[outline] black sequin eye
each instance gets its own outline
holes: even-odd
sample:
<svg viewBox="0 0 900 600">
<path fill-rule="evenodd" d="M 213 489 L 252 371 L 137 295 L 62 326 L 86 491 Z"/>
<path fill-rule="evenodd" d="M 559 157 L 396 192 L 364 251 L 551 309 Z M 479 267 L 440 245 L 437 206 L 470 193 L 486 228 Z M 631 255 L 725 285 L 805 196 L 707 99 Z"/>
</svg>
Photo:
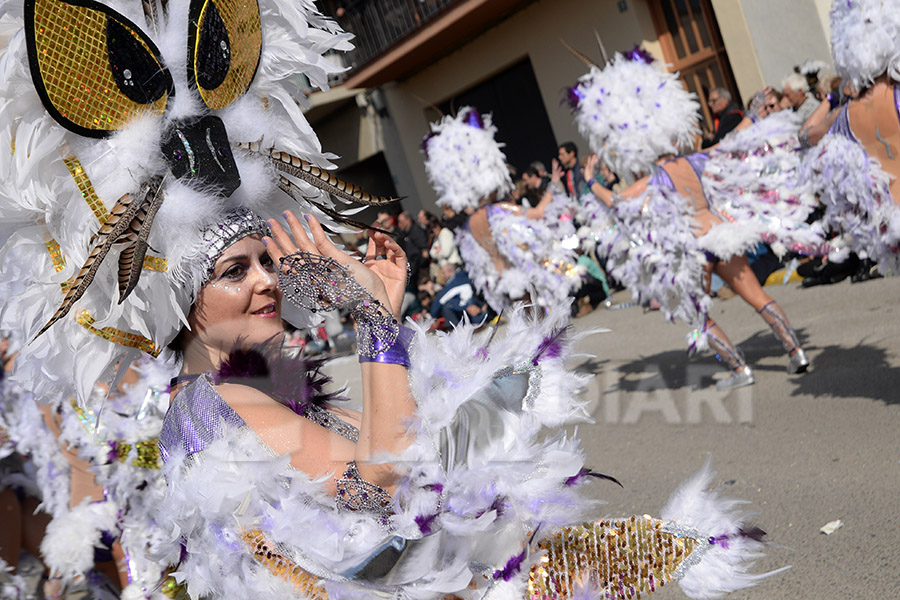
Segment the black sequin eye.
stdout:
<svg viewBox="0 0 900 600">
<path fill-rule="evenodd" d="M 140 104 L 150 104 L 161 98 L 170 90 L 170 81 L 153 56 L 149 54 L 139 40 L 115 19 L 107 18 L 107 50 L 110 70 L 118 87 L 129 99 Z"/>
<path fill-rule="evenodd" d="M 137 115 L 146 112 L 161 114 L 165 111 L 168 97 L 174 94 L 174 84 L 157 48 L 138 26 L 111 8 L 92 0 L 62 2 L 58 0 L 25 0 L 25 33 L 29 64 L 35 88 L 49 114 L 64 127 L 82 136 L 102 137 L 120 129 Z"/>
<path fill-rule="evenodd" d="M 199 34 L 197 59 L 196 64 L 198 84 L 206 89 L 215 89 L 223 83 L 229 72 L 231 54 L 230 43 L 227 30 L 218 10 L 213 2 L 209 2 Z"/>
<path fill-rule="evenodd" d="M 208 108 L 215 110 L 223 108 L 243 94 L 251 84 L 258 66 L 262 47 L 262 31 L 257 0 L 191 0 L 188 37 L 189 53 L 188 59 L 189 79 Z"/>
</svg>

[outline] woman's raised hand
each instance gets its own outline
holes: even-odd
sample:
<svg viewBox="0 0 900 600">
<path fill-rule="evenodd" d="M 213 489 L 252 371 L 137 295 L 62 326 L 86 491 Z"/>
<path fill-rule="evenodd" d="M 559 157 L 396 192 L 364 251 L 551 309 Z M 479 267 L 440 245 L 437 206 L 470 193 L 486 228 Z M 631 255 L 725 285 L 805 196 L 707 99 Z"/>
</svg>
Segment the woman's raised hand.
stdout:
<svg viewBox="0 0 900 600">
<path fill-rule="evenodd" d="M 341 265 L 348 268 L 352 277 L 370 293 L 372 297 L 383 303 L 399 319 L 406 279 L 406 255 L 397 243 L 383 234 L 377 234 L 381 240 L 372 235 L 365 265 L 335 247 L 313 215 L 305 215 L 313 239 L 311 239 L 297 217 L 290 211 L 285 211 L 284 216 L 290 229 L 289 235 L 275 219 L 268 220 L 273 237 L 264 239 L 268 252 L 274 263 L 280 267 L 282 258 L 300 251 L 311 253 L 332 259 Z M 384 256 L 385 260 L 376 260 L 376 256 Z"/>
<path fill-rule="evenodd" d="M 584 180 L 589 181 L 593 179 L 598 169 L 599 157 L 593 153 L 588 156 L 583 171 Z"/>
<path fill-rule="evenodd" d="M 407 258 L 404 251 L 396 241 L 386 234 L 374 231 L 370 231 L 368 244 L 363 266 L 375 273 L 382 281 L 396 317 L 400 320 L 399 312 L 407 285 Z"/>
</svg>

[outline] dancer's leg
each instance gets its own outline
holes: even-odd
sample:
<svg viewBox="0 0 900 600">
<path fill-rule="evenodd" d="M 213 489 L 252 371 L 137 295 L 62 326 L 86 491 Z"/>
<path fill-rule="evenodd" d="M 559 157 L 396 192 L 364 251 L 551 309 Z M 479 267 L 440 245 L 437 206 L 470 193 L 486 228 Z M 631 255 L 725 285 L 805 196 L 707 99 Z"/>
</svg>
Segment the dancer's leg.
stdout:
<svg viewBox="0 0 900 600">
<path fill-rule="evenodd" d="M 754 383 L 753 373 L 744 360 L 740 352 L 730 341 L 724 332 L 712 319 L 708 319 L 704 328 L 708 344 L 715 352 L 717 359 L 728 367 L 732 373 L 729 377 L 717 383 L 717 388 L 725 390 L 743 387 Z"/>
<path fill-rule="evenodd" d="M 721 262 L 716 263 L 714 270 L 733 290 L 737 294 L 756 310 L 760 311 L 767 304 L 774 301 L 764 290 L 753 273 L 745 256 L 734 256 L 729 262 Z"/>
<path fill-rule="evenodd" d="M 789 373 L 802 373 L 808 368 L 809 362 L 786 316 L 780 307 L 763 289 L 750 268 L 745 256 L 734 257 L 726 263 L 717 263 L 715 270 L 726 282 L 729 286 L 757 311 L 771 328 L 774 334 L 782 343 L 790 358 L 788 369 Z"/>
</svg>

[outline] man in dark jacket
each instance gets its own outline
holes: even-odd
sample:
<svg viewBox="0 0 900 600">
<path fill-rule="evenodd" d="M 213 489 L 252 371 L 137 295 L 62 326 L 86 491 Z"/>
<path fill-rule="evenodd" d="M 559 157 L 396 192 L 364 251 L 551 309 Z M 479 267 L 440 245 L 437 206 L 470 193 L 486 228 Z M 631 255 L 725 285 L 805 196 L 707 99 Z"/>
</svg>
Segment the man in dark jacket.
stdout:
<svg viewBox="0 0 900 600">
<path fill-rule="evenodd" d="M 403 211 L 398 216 L 397 222 L 399 228 L 404 234 L 403 245 L 410 268 L 410 279 L 407 289 L 415 294 L 418 290 L 418 285 L 421 268 L 428 266 L 429 258 L 429 250 L 428 237 L 424 230 L 415 222 L 407 211 Z"/>
<path fill-rule="evenodd" d="M 743 120 L 744 115 L 740 108 L 733 104 L 730 92 L 723 88 L 716 88 L 709 92 L 708 100 L 708 104 L 713 112 L 715 120 L 715 127 L 714 132 L 706 134 L 705 139 L 702 144 L 702 148 L 708 148 L 718 143 Z"/>
</svg>

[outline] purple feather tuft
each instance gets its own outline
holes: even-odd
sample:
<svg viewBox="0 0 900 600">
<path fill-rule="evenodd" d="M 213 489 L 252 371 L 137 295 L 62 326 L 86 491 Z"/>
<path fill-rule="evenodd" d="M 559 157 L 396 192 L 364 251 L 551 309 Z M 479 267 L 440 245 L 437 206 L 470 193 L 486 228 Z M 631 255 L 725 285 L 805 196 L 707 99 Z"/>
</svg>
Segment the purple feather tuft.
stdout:
<svg viewBox="0 0 900 600">
<path fill-rule="evenodd" d="M 541 360 L 546 359 L 558 358 L 562 353 L 562 343 L 564 335 L 568 332 L 569 327 L 567 326 L 559 329 L 551 335 L 547 337 L 542 341 L 537 350 L 535 355 L 532 360 L 533 365 L 537 366 Z"/>
<path fill-rule="evenodd" d="M 308 405 L 312 404 L 319 405 L 329 402 L 344 399 L 339 395 L 342 391 L 335 393 L 326 393 L 323 388 L 332 380 L 320 372 L 325 360 L 302 358 L 288 358 L 281 353 L 279 338 L 274 338 L 263 344 L 247 345 L 238 339 L 234 349 L 213 376 L 213 381 L 216 385 L 227 382 L 238 383 L 252 387 L 274 398 L 301 416 Z"/>
<path fill-rule="evenodd" d="M 431 139 L 436 137 L 437 133 L 431 132 L 424 137 L 422 141 L 421 146 L 423 152 L 427 161 L 429 157 L 428 152 L 428 145 Z"/>
<path fill-rule="evenodd" d="M 493 574 L 493 579 L 503 579 L 504 581 L 508 581 L 517 573 L 521 570 L 521 566 L 526 556 L 527 549 L 509 559 L 502 570 L 496 570 Z"/>
<path fill-rule="evenodd" d="M 467 112 L 465 119 L 466 124 L 474 128 L 480 129 L 484 129 L 484 125 L 481 116 L 477 110 L 472 109 Z"/>
<path fill-rule="evenodd" d="M 418 527 L 420 531 L 423 535 L 429 535 L 433 532 L 432 525 L 434 521 L 439 515 L 439 512 L 431 515 L 424 515 L 416 516 L 414 520 Z"/>
<path fill-rule="evenodd" d="M 640 45 L 636 44 L 633 49 L 624 54 L 625 58 L 630 61 L 638 61 L 643 62 L 646 64 L 652 64 L 654 61 L 653 57 L 647 52 L 640 47 Z"/>
<path fill-rule="evenodd" d="M 570 109 L 574 111 L 577 110 L 584 97 L 584 93 L 580 89 L 578 84 L 577 84 L 566 89 L 564 101 L 568 103 Z"/>
</svg>

